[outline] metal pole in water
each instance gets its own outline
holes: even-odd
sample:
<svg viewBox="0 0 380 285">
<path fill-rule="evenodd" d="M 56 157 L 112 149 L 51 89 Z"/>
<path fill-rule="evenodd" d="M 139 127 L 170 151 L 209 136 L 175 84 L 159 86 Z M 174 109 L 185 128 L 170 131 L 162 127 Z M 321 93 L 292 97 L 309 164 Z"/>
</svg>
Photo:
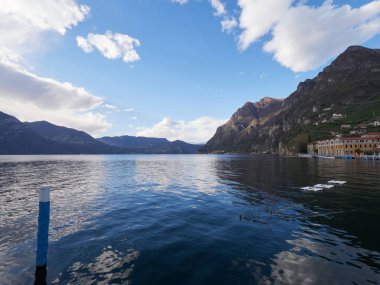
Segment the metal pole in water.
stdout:
<svg viewBox="0 0 380 285">
<path fill-rule="evenodd" d="M 37 243 L 36 258 L 35 285 L 46 285 L 47 270 L 46 268 L 47 264 L 48 240 L 48 235 L 50 215 L 50 187 L 42 186 L 39 190 L 39 205 L 38 226 Z"/>
</svg>

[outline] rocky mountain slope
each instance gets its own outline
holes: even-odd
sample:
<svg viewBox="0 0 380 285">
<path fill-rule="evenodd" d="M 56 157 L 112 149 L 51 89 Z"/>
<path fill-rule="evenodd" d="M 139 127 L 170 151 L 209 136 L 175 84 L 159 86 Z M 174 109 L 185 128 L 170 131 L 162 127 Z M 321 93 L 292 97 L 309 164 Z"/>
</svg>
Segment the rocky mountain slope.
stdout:
<svg viewBox="0 0 380 285">
<path fill-rule="evenodd" d="M 232 151 L 236 150 L 236 146 L 244 143 L 245 137 L 249 136 L 250 133 L 258 127 L 263 125 L 278 114 L 281 110 L 283 100 L 266 97 L 255 103 L 248 102 L 236 112 L 235 112 L 227 123 L 217 129 L 216 133 L 208 142 L 202 150 L 203 151 L 208 150 L 227 151 Z"/>
<path fill-rule="evenodd" d="M 296 90 L 289 97 L 281 101 L 265 98 L 257 103 L 247 103 L 233 115 L 228 123 L 218 129 L 214 136 L 200 151 L 204 153 L 217 152 L 267 152 L 285 154 L 292 154 L 305 151 L 307 142 L 330 137 L 339 132 L 344 133 L 354 133 L 360 129 L 372 129 L 367 125 L 372 121 L 380 119 L 380 50 L 356 46 L 351 46 L 313 79 L 309 79 L 299 84 Z M 255 104 L 262 110 L 267 108 L 264 102 L 270 102 L 268 106 L 274 104 L 263 117 L 257 116 L 254 109 L 249 107 Z"/>
</svg>

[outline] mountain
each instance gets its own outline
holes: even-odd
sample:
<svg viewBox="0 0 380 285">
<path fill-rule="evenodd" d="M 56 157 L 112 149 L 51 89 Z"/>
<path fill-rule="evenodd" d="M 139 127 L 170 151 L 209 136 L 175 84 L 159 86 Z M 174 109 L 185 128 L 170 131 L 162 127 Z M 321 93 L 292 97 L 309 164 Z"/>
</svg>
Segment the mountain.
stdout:
<svg viewBox="0 0 380 285">
<path fill-rule="evenodd" d="M 23 123 L 28 126 L 35 132 L 42 136 L 56 141 L 81 144 L 88 143 L 100 144 L 98 141 L 88 134 L 82 131 L 79 131 L 71 128 L 67 128 L 62 126 L 58 126 L 50 123 L 46 121 L 39 121 L 35 122 L 29 122 Z"/>
<path fill-rule="evenodd" d="M 126 136 L 118 137 L 105 137 L 98 140 L 84 132 L 73 129 L 55 125 L 45 121 L 31 122 L 22 122 L 15 118 L 0 111 L 0 154 L 121 154 L 132 153 L 185 154 L 196 153 L 202 145 L 195 145 L 180 141 L 171 142 L 163 138 L 150 138 Z"/>
<path fill-rule="evenodd" d="M 123 149 L 107 145 L 97 140 L 85 132 L 76 130 L 71 128 L 67 128 L 62 126 L 58 126 L 45 121 L 36 121 L 38 122 L 24 123 L 32 130 L 36 133 L 43 137 L 52 141 L 60 143 L 65 145 L 74 151 L 74 153 L 93 154 L 104 154 L 123 153 L 127 152 Z"/>
<path fill-rule="evenodd" d="M 139 153 L 176 154 L 193 154 L 197 153 L 201 145 L 190 144 L 179 140 L 171 142 L 164 138 L 151 138 L 145 137 L 123 136 L 118 136 L 116 137 L 106 137 L 98 138 L 99 141 L 106 144 L 127 149 L 132 153 Z"/>
<path fill-rule="evenodd" d="M 315 77 L 300 83 L 295 91 L 287 98 L 279 101 L 269 98 L 265 98 L 257 103 L 247 103 L 235 113 L 227 123 L 217 129 L 216 133 L 199 152 L 205 153 L 216 152 L 235 152 L 239 153 L 262 152 L 267 152 L 283 154 L 292 154 L 305 151 L 308 142 L 331 137 L 338 133 L 345 135 L 369 131 L 378 131 L 378 128 L 368 126 L 372 121 L 380 119 L 380 50 L 356 46 L 351 46 Z"/>
<path fill-rule="evenodd" d="M 242 107 L 235 112 L 227 123 L 217 129 L 216 133 L 207 143 L 202 149 L 203 152 L 206 151 L 234 151 L 236 145 L 241 144 L 245 137 L 256 128 L 264 124 L 279 113 L 281 109 L 283 101 L 282 99 L 277 99 L 266 97 L 255 103 L 248 102 Z"/>
<path fill-rule="evenodd" d="M 27 126 L 15 118 L 0 111 L 0 154 L 18 154 L 39 153 L 49 153 L 47 154 L 57 153 L 63 151 L 62 146 L 58 143 L 52 142 L 49 140 L 44 138 L 36 133 Z"/>
<path fill-rule="evenodd" d="M 166 145 L 166 144 L 170 143 L 167 139 L 163 138 L 155 138 L 139 137 L 124 135 L 125 136 L 105 137 L 98 138 L 98 141 L 110 145 L 127 148 L 148 148 L 156 146 Z"/>
<path fill-rule="evenodd" d="M 99 142 L 87 134 L 73 129 L 57 126 L 47 122 L 23 123 L 11 116 L 4 113 L 0 112 L 0 154 L 100 154 L 121 153 L 125 150 L 107 145 Z"/>
</svg>

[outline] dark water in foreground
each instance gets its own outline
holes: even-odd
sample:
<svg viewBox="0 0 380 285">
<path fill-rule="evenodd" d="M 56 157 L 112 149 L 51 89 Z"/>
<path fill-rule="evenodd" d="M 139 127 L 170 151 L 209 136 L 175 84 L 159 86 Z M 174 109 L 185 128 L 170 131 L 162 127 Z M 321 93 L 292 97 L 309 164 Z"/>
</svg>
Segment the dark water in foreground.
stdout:
<svg viewBox="0 0 380 285">
<path fill-rule="evenodd" d="M 48 283 L 57 284 L 291 284 L 380 284 L 380 161 L 348 161 L 323 159 L 281 158 L 268 156 L 154 155 L 119 156 L 0 156 L 0 284 L 33 284 L 34 272 L 38 195 L 36 190 L 42 183 L 53 186 L 49 252 L 48 259 Z M 299 188 L 325 182 L 331 179 L 346 180 L 347 184 L 321 192 L 305 192 Z"/>
</svg>

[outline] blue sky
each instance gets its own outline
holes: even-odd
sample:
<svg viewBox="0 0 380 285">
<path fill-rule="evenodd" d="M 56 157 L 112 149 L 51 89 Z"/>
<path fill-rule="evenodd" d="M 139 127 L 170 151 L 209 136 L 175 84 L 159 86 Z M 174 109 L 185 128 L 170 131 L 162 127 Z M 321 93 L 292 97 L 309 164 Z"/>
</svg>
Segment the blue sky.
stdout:
<svg viewBox="0 0 380 285">
<path fill-rule="evenodd" d="M 380 1 L 326 1 L 256 0 L 221 1 L 190 0 L 182 4 L 170 0 L 86 1 L 64 0 L 61 8 L 47 0 L 39 8 L 25 0 L 7 1 L 6 7 L 0 8 L 0 15 L 10 20 L 0 20 L 0 32 L 5 32 L 5 36 L 0 36 L 0 59 L 4 66 L 0 73 L 7 82 L 7 88 L 0 89 L 0 110 L 7 112 L 23 120 L 48 120 L 54 123 L 85 130 L 96 136 L 124 134 L 167 137 L 195 142 L 204 142 L 213 134 L 217 126 L 230 117 L 234 111 L 248 101 L 257 101 L 266 96 L 284 98 L 294 91 L 300 81 L 313 77 L 338 54 L 351 44 L 360 44 L 378 49 L 380 42 Z M 122 34 L 124 42 L 113 51 L 101 50 L 107 35 L 110 39 L 116 34 Z M 229 30 L 222 30 L 221 22 L 229 20 L 232 24 Z M 66 8 L 69 14 L 67 18 L 58 18 Z M 127 45 L 132 39 L 140 44 Z M 85 43 L 78 46 L 78 37 Z M 19 88 L 20 82 L 29 88 Z M 100 36 L 91 38 L 90 34 Z M 127 51 L 129 55 L 123 60 Z"/>
</svg>

